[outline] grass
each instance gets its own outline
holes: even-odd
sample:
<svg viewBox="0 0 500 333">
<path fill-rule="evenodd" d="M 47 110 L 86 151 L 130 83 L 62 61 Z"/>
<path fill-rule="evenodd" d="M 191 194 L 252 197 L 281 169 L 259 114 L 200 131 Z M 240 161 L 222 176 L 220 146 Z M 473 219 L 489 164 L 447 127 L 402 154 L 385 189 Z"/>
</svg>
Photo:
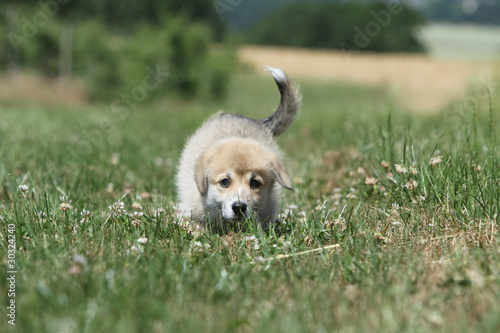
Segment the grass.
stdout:
<svg viewBox="0 0 500 333">
<path fill-rule="evenodd" d="M 295 191 L 284 195 L 282 220 L 266 234 L 257 229 L 221 236 L 198 232 L 176 217 L 173 206 L 175 201 L 173 178 L 181 147 L 187 136 L 210 114 L 220 108 L 255 117 L 266 117 L 279 103 L 273 80 L 245 74 L 235 80 L 231 97 L 224 103 L 170 100 L 154 106 L 140 106 L 127 114 L 114 114 L 108 105 L 73 109 L 10 104 L 1 107 L 0 192 L 2 282 L 9 277 L 7 262 L 10 231 L 15 235 L 16 292 L 16 332 L 215 332 L 236 331 L 277 332 L 378 331 L 382 332 L 459 331 L 497 332 L 500 327 L 500 250 L 498 243 L 500 189 L 497 109 L 500 105 L 498 95 L 492 95 L 491 112 L 488 103 L 473 110 L 457 112 L 453 107 L 436 116 L 409 115 L 391 104 L 383 90 L 302 81 L 304 107 L 291 129 L 278 139 L 287 157 L 286 164 L 294 180 Z M 8 284 L 0 284 L 1 304 L 9 304 Z M 3 305 L 1 326 L 13 329 L 7 322 Z"/>
</svg>

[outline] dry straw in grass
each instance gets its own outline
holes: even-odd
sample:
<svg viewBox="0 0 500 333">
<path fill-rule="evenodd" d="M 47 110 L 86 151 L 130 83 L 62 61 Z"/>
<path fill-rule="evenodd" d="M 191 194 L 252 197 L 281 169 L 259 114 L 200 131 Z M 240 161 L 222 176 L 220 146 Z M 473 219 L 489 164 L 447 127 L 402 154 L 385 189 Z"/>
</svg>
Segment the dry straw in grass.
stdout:
<svg viewBox="0 0 500 333">
<path fill-rule="evenodd" d="M 330 245 L 313 249 L 295 253 L 291 254 L 281 254 L 274 257 L 268 258 L 258 257 L 252 261 L 252 263 L 261 262 L 265 262 L 284 259 L 294 257 L 300 256 L 311 253 L 316 253 L 321 252 L 324 250 L 329 250 L 331 251 L 336 249 L 340 249 L 340 245 L 338 244 L 332 244 L 334 245 Z"/>
</svg>

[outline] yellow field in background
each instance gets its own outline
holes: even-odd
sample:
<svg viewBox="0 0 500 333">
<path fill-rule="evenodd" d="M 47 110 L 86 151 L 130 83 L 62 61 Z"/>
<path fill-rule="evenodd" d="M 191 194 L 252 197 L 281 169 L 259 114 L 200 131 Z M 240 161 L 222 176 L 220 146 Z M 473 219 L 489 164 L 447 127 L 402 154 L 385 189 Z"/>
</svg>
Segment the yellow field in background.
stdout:
<svg viewBox="0 0 500 333">
<path fill-rule="evenodd" d="M 485 80 L 492 80 L 495 64 L 488 61 L 454 60 L 432 58 L 425 55 L 395 54 L 381 54 L 359 53 L 337 51 L 251 46 L 242 46 L 239 51 L 239 57 L 241 61 L 257 68 L 262 68 L 266 65 L 280 67 L 292 76 L 298 79 L 304 79 L 334 81 L 385 87 L 389 90 L 391 96 L 400 106 L 417 112 L 426 113 L 439 111 L 455 99 L 465 96 L 468 89 Z"/>
</svg>

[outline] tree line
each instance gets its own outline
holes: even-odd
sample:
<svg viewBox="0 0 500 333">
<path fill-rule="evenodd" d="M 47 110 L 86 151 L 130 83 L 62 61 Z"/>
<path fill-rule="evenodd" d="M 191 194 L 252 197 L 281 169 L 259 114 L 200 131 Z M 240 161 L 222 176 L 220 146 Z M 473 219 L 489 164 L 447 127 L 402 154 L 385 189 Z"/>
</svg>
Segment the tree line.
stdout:
<svg viewBox="0 0 500 333">
<path fill-rule="evenodd" d="M 229 19 L 252 4 L 241 0 L 40 0 L 4 0 L 0 5 L 0 31 L 0 68 L 8 72 L 23 70 L 36 71 L 47 77 L 69 78 L 77 77 L 85 82 L 89 98 L 95 100 L 113 99 L 138 85 L 152 68 L 168 75 L 160 87 L 148 92 L 147 99 L 174 93 L 189 96 L 225 97 L 236 62 L 235 48 L 229 40 L 235 39 L 246 43 L 266 44 L 362 51 L 390 52 L 394 51 L 421 52 L 423 48 L 414 37 L 414 31 L 426 21 L 423 14 L 397 1 L 278 1 L 265 7 L 264 3 L 257 1 L 259 12 L 250 15 L 262 15 L 267 7 L 268 13 L 254 24 L 239 31 L 228 29 Z"/>
<path fill-rule="evenodd" d="M 181 94 L 188 97 L 197 96 L 223 97 L 226 92 L 232 67 L 235 62 L 233 47 L 223 45 L 224 25 L 219 19 L 210 2 L 199 0 L 186 1 L 174 0 L 7 0 L 0 5 L 0 15 L 6 19 L 0 21 L 0 68 L 10 72 L 22 70 L 35 71 L 47 77 L 71 78 L 76 76 L 85 82 L 89 99 L 101 101 L 113 99 L 130 90 L 141 85 L 151 68 L 160 73 L 168 73 L 168 77 L 161 85 L 144 94 L 144 99 L 167 94 Z"/>
<path fill-rule="evenodd" d="M 248 42 L 257 44 L 282 45 L 301 47 L 337 49 L 346 49 L 379 52 L 423 52 L 424 48 L 415 37 L 415 30 L 425 23 L 425 16 L 420 12 L 399 2 L 359 2 L 340 2 L 330 3 L 309 1 L 290 4 L 277 9 L 261 20 L 246 32 L 244 33 Z"/>
</svg>

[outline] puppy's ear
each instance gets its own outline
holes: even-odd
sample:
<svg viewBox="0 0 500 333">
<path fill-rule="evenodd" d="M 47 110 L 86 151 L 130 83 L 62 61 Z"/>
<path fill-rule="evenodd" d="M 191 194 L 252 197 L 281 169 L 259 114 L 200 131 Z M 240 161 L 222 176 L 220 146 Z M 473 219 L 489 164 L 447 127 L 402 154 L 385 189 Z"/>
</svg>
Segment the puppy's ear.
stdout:
<svg viewBox="0 0 500 333">
<path fill-rule="evenodd" d="M 273 172 L 276 178 L 276 179 L 280 185 L 289 190 L 294 191 L 293 187 L 292 182 L 288 173 L 283 165 L 279 159 L 275 159 L 272 164 L 273 168 Z"/>
<path fill-rule="evenodd" d="M 205 151 L 205 152 L 201 154 L 198 158 L 195 163 L 194 174 L 195 182 L 199 191 L 202 195 L 206 194 L 208 190 L 208 165 L 210 161 L 210 156 L 209 151 Z"/>
</svg>

